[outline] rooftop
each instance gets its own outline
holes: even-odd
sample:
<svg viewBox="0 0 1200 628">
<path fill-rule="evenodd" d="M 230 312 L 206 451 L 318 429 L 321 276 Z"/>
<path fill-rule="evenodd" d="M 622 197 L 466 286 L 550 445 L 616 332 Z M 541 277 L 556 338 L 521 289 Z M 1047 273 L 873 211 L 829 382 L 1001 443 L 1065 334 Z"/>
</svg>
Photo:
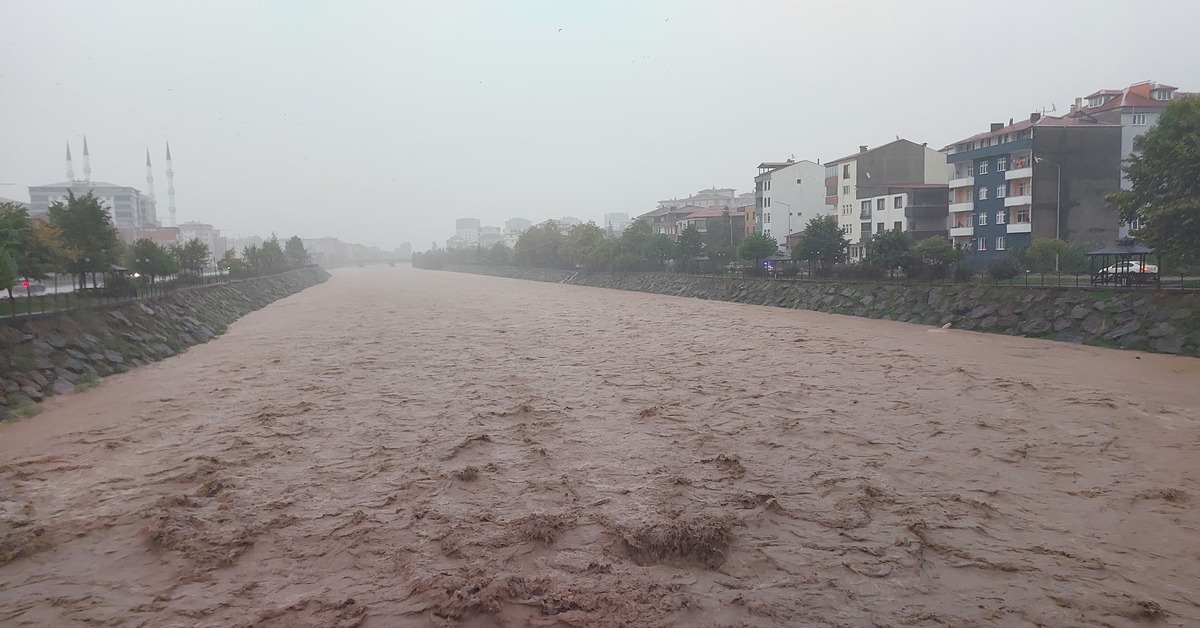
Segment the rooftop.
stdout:
<svg viewBox="0 0 1200 628">
<path fill-rule="evenodd" d="M 1119 90 L 1100 90 L 1086 97 L 1088 100 L 1105 97 L 1106 101 L 1093 107 L 1084 106 L 1083 110 L 1088 113 L 1094 113 L 1127 107 L 1144 107 L 1165 108 L 1170 101 L 1185 94 L 1177 92 L 1178 88 L 1171 86 L 1150 81 L 1144 81 Z M 1165 91 L 1169 93 L 1169 99 L 1156 99 L 1152 97 L 1152 93 L 1157 91 Z"/>
<path fill-rule="evenodd" d="M 953 142 L 950 147 L 959 144 L 973 142 L 989 138 L 1023 131 L 1038 126 L 1052 127 L 1067 126 L 1077 126 L 1106 127 L 1115 125 L 1100 124 L 1084 117 L 1061 117 L 1042 115 L 1034 113 L 1029 118 L 1016 122 L 1012 122 L 995 130 L 984 132 Z"/>
<path fill-rule="evenodd" d="M 842 162 L 857 158 L 888 146 L 899 143 L 907 143 L 916 146 L 924 146 L 910 140 L 900 138 L 876 147 L 868 149 L 865 145 L 861 147 L 859 152 L 838 159 L 826 161 L 824 165 L 829 166 L 838 164 Z"/>
<path fill-rule="evenodd" d="M 125 186 L 99 181 L 94 181 L 90 182 L 84 181 L 66 181 L 56 183 L 46 184 L 35 186 L 30 186 L 30 189 L 49 188 L 95 189 L 136 189 L 131 186 Z"/>
</svg>

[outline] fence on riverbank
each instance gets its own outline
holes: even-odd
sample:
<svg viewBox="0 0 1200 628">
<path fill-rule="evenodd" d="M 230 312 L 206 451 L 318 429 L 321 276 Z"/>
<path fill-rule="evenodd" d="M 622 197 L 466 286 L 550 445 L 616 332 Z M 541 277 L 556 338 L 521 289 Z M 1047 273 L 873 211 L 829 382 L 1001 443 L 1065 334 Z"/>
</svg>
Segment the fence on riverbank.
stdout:
<svg viewBox="0 0 1200 628">
<path fill-rule="evenodd" d="M 57 313 L 128 302 L 152 299 L 195 288 L 232 283 L 302 269 L 315 267 L 317 265 L 303 265 L 255 273 L 223 274 L 202 276 L 183 274 L 166 277 L 153 282 L 126 279 L 117 284 L 86 288 L 76 288 L 70 291 L 29 295 L 21 295 L 14 289 L 14 298 L 0 299 L 0 321 L 11 321 Z"/>
</svg>

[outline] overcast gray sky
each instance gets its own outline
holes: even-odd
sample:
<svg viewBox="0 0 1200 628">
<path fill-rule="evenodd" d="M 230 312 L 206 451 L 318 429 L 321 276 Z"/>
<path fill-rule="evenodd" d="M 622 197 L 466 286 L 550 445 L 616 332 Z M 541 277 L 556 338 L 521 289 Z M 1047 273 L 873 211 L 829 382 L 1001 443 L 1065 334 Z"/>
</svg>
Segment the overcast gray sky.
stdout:
<svg viewBox="0 0 1200 628">
<path fill-rule="evenodd" d="M 604 212 L 642 213 L 658 201 L 712 186 L 749 190 L 760 160 L 829 159 L 900 136 L 939 147 L 998 122 L 1056 105 L 1061 114 L 1074 97 L 1150 78 L 1200 92 L 1200 2 L 1177 0 L 1063 2 L 704 0 L 399 2 L 213 1 L 180 2 L 0 0 L 0 184 L 0 196 L 28 200 L 27 186 L 62 180 L 64 143 L 71 140 L 78 174 L 80 138 L 88 134 L 94 179 L 144 188 L 144 150 L 152 149 L 161 217 L 166 217 L 163 141 L 172 142 L 179 219 L 207 221 L 232 234 L 327 236 L 390 248 L 410 240 L 419 251 L 452 235 L 455 217 L 476 216 L 495 226 L 513 215 L 541 220 L 566 215 L 599 221 Z"/>
</svg>

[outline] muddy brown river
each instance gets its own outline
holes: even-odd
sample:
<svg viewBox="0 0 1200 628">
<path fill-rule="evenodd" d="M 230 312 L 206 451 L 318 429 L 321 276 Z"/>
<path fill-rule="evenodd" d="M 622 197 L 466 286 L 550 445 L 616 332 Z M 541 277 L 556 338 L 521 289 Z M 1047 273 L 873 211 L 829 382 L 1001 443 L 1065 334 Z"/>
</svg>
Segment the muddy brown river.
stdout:
<svg viewBox="0 0 1200 628">
<path fill-rule="evenodd" d="M 221 338 L 161 363 L 105 380 L 94 390 L 52 399 L 41 416 L 0 427 L 0 541 L 15 558 L 0 567 L 0 626 L 1071 626 L 1200 625 L 1200 361 L 797 311 L 469 275 L 379 267 L 336 271 L 332 280 L 241 319 Z"/>
</svg>

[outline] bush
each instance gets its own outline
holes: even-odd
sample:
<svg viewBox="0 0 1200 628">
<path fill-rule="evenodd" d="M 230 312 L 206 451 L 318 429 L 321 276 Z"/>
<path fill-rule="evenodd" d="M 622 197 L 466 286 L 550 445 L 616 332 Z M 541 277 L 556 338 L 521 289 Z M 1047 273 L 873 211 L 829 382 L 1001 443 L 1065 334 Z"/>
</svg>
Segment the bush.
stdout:
<svg viewBox="0 0 1200 628">
<path fill-rule="evenodd" d="M 954 269 L 953 276 L 955 281 L 964 282 L 969 282 L 973 280 L 976 274 L 975 270 L 968 266 L 960 265 Z"/>
<path fill-rule="evenodd" d="M 786 278 L 795 278 L 798 274 L 800 269 L 793 266 L 791 267 L 784 268 L 780 274 Z"/>
<path fill-rule="evenodd" d="M 989 266 L 987 272 L 990 277 L 995 280 L 1009 280 L 1014 278 L 1020 274 L 1020 269 L 1014 260 L 1008 257 L 992 262 Z"/>
<path fill-rule="evenodd" d="M 886 272 L 882 267 L 872 264 L 861 263 L 857 264 L 840 264 L 833 267 L 833 276 L 840 279 L 855 280 L 881 280 L 885 278 Z"/>
</svg>

